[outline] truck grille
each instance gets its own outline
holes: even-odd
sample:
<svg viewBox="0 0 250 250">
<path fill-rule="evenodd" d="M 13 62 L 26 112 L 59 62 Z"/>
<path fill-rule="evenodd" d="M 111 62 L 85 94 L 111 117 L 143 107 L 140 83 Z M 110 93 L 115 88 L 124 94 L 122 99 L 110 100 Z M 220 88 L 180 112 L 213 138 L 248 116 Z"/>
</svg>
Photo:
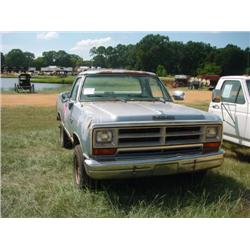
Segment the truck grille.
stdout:
<svg viewBox="0 0 250 250">
<path fill-rule="evenodd" d="M 166 146 L 171 145 L 190 144 L 194 144 L 201 143 L 202 140 L 203 128 L 202 126 L 169 126 L 165 127 L 156 127 L 128 128 L 124 128 L 118 129 L 118 148 L 128 147 L 153 146 Z"/>
</svg>

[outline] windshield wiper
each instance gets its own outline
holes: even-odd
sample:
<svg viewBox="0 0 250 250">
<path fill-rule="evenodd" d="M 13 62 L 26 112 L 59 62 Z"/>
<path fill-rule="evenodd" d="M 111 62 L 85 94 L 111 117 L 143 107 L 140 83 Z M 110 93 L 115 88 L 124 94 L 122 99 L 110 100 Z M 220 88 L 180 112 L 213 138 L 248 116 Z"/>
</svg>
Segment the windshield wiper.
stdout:
<svg viewBox="0 0 250 250">
<path fill-rule="evenodd" d="M 112 101 L 116 100 L 118 101 L 127 102 L 127 101 L 126 99 L 114 96 L 100 95 L 97 94 L 93 95 L 84 95 L 87 96 L 89 99 L 90 101 L 91 99 L 96 97 L 99 98 L 100 98 L 100 100 L 108 101 Z"/>
</svg>

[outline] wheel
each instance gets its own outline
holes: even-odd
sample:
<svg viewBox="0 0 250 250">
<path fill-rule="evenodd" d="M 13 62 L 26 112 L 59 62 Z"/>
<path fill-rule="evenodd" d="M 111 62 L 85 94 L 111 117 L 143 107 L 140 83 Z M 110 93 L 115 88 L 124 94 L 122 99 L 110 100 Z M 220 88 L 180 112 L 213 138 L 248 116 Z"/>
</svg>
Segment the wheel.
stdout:
<svg viewBox="0 0 250 250">
<path fill-rule="evenodd" d="M 74 147 L 73 162 L 73 176 L 76 187 L 80 189 L 87 188 L 93 189 L 98 187 L 98 181 L 91 178 L 87 175 L 84 164 L 84 158 L 82 150 L 80 145 L 79 144 Z"/>
<path fill-rule="evenodd" d="M 64 129 L 62 125 L 60 123 L 60 131 L 59 142 L 61 147 L 64 148 L 68 149 L 72 149 L 72 145 L 73 147 L 72 143 Z"/>
</svg>

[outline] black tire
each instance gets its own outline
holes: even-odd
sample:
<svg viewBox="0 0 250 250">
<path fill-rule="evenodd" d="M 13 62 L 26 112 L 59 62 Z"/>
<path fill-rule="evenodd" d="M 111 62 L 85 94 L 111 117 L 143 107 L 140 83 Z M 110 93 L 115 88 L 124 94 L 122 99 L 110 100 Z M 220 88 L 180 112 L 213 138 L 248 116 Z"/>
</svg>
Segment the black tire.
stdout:
<svg viewBox="0 0 250 250">
<path fill-rule="evenodd" d="M 91 178 L 87 175 L 84 164 L 84 158 L 82 150 L 80 145 L 79 144 L 74 147 L 73 162 L 73 175 L 75 186 L 80 189 L 86 188 L 93 189 L 97 189 L 99 183 L 98 182 L 98 181 Z"/>
<path fill-rule="evenodd" d="M 60 128 L 59 126 L 60 130 L 59 141 L 61 147 L 64 148 L 68 149 L 72 149 L 73 146 L 71 141 L 64 129 L 62 125 L 60 123 Z"/>
</svg>

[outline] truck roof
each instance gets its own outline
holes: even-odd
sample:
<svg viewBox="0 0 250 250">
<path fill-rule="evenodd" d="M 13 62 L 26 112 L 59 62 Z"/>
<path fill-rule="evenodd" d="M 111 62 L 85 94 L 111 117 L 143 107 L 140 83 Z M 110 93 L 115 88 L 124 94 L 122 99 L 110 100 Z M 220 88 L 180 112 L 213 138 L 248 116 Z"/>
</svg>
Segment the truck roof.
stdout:
<svg viewBox="0 0 250 250">
<path fill-rule="evenodd" d="M 235 75 L 231 75 L 233 76 L 224 76 L 219 79 L 240 79 L 249 80 L 250 78 L 250 76 L 242 75 L 237 75 L 239 76 Z"/>
<path fill-rule="evenodd" d="M 156 76 L 156 74 L 151 72 L 141 71 L 130 70 L 120 69 L 100 69 L 96 70 L 88 70 L 80 73 L 79 75 L 94 75 L 101 74 L 99 75 L 113 74 L 136 75 L 141 75 Z"/>
</svg>

